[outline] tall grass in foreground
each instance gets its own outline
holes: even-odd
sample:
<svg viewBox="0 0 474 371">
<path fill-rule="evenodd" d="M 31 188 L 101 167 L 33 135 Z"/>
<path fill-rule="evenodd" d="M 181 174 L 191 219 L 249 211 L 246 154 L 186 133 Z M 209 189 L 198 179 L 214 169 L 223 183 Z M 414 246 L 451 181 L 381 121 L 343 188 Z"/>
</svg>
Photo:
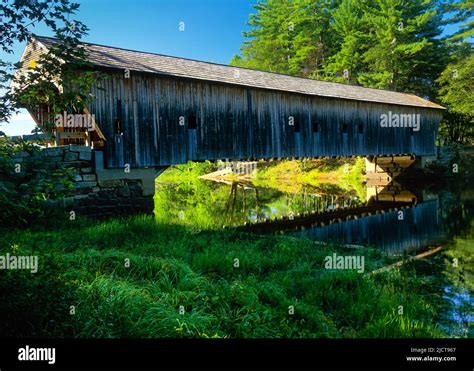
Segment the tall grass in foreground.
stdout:
<svg viewBox="0 0 474 371">
<path fill-rule="evenodd" d="M 194 232 L 176 225 L 160 225 L 147 216 L 98 222 L 78 221 L 48 229 L 34 228 L 2 231 L 0 254 L 38 255 L 40 263 L 38 274 L 21 271 L 0 271 L 0 334 L 4 336 L 143 337 L 242 337 L 246 338 L 277 337 L 307 338 L 320 337 L 440 337 L 445 336 L 431 321 L 434 310 L 422 291 L 417 289 L 417 278 L 409 270 L 370 276 L 351 271 L 332 271 L 324 269 L 324 257 L 333 253 L 365 255 L 366 271 L 379 267 L 383 260 L 374 249 L 350 251 L 332 246 L 319 246 L 310 241 L 280 236 L 258 236 L 227 231 Z M 399 314 L 399 305 L 404 307 L 403 314 Z M 75 306 L 75 314 L 70 314 L 71 306 Z M 235 267 L 235 259 L 239 259 L 239 266 Z M 295 314 L 289 313 L 292 306 Z"/>
</svg>

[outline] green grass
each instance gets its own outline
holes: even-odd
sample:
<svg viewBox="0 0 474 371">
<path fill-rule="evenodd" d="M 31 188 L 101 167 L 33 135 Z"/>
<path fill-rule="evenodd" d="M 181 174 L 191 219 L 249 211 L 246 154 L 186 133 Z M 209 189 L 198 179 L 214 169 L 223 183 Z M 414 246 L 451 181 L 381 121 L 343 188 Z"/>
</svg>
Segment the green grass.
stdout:
<svg viewBox="0 0 474 371">
<path fill-rule="evenodd" d="M 324 257 L 333 253 L 364 255 L 368 272 L 387 262 L 373 249 L 345 250 L 332 246 L 319 246 L 308 240 L 279 236 L 259 236 L 229 231 L 192 231 L 181 226 L 158 224 L 150 217 L 135 217 L 101 222 L 82 220 L 54 226 L 2 231 L 0 254 L 38 255 L 40 263 L 38 274 L 21 271 L 0 271 L 0 333 L 5 336 L 141 337 L 269 338 L 278 337 L 304 338 L 383 337 L 439 337 L 446 336 L 431 322 L 433 310 L 423 292 L 416 290 L 417 277 L 408 271 L 369 276 L 350 271 L 331 271 L 324 269 Z M 399 305 L 405 306 L 403 315 L 398 314 Z M 294 306 L 294 315 L 289 314 L 289 306 Z M 239 268 L 234 267 L 235 259 L 239 259 Z M 184 315 L 179 313 L 180 305 L 185 309 Z M 70 314 L 71 305 L 75 307 L 75 314 Z"/>
<path fill-rule="evenodd" d="M 218 169 L 218 165 L 214 163 L 207 161 L 198 163 L 189 161 L 188 163 L 180 165 L 173 165 L 168 168 L 157 178 L 157 182 L 170 183 L 179 183 L 197 179 L 199 176 L 216 171 Z"/>
</svg>

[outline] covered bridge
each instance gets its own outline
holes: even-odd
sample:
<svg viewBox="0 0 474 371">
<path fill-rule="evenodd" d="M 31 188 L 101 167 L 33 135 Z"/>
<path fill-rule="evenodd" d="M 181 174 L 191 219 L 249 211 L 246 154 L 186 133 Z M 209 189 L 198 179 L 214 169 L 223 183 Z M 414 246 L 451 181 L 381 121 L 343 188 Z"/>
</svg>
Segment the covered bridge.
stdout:
<svg viewBox="0 0 474 371">
<path fill-rule="evenodd" d="M 435 154 L 435 138 L 444 107 L 413 95 L 296 77 L 106 46 L 84 43 L 89 61 L 109 78 L 93 88 L 95 99 L 88 108 L 88 113 L 94 115 L 95 129 L 84 142 L 104 151 L 105 168 L 121 168 L 127 163 L 133 168 L 156 167 L 195 161 L 225 159 L 237 160 L 304 157 L 349 156 L 381 156 L 404 155 L 425 156 Z M 22 58 L 27 65 L 57 41 L 53 38 L 35 37 L 27 45 Z M 61 144 L 82 140 L 81 135 L 62 135 Z"/>
</svg>

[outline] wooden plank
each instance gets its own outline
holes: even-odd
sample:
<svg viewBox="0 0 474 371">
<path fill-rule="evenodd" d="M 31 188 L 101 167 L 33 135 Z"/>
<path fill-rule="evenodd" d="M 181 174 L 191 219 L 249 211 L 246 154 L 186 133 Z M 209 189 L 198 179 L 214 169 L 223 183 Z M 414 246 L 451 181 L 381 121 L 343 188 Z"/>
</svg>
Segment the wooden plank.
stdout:
<svg viewBox="0 0 474 371">
<path fill-rule="evenodd" d="M 373 275 L 393 270 L 393 269 L 397 269 L 406 264 L 410 262 L 424 258 L 435 254 L 442 250 L 445 246 L 443 245 L 444 246 L 439 246 L 428 250 L 415 256 L 409 258 L 384 267 L 380 268 L 369 273 L 369 275 Z"/>
<path fill-rule="evenodd" d="M 62 140 L 65 139 L 86 139 L 88 138 L 87 133 L 83 132 L 58 132 L 56 135 L 58 139 Z"/>
</svg>

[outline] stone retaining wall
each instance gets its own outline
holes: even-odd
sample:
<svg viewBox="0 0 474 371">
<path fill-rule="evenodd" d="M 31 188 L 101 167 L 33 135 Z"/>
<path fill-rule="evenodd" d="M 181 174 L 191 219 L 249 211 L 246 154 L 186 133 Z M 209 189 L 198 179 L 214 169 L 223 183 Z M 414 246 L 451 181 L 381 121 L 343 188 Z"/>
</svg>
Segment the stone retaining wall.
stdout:
<svg viewBox="0 0 474 371">
<path fill-rule="evenodd" d="M 115 171 L 113 179 L 107 179 L 103 174 L 99 177 L 96 167 L 96 152 L 89 147 L 74 145 L 46 148 L 31 153 L 25 152 L 20 152 L 10 156 L 13 168 L 11 174 L 1 174 L 1 182 L 18 182 L 24 172 L 32 168 L 37 169 L 43 169 L 50 172 L 61 169 L 71 169 L 72 177 L 72 189 L 64 191 L 64 197 L 47 201 L 46 204 L 53 206 L 58 206 L 77 213 L 92 216 L 110 216 L 119 214 L 142 213 L 152 213 L 154 206 L 153 195 L 149 190 L 145 191 L 144 180 L 140 179 L 130 179 L 130 176 L 123 171 L 123 179 L 120 179 L 122 170 Z"/>
</svg>

